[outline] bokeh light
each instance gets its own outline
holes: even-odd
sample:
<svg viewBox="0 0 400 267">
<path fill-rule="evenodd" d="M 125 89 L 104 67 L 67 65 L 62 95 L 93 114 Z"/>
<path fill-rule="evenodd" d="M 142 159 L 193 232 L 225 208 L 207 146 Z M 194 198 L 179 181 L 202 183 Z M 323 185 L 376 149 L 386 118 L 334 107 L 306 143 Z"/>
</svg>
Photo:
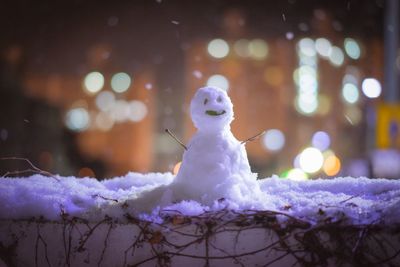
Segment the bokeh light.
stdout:
<svg viewBox="0 0 400 267">
<path fill-rule="evenodd" d="M 324 151 L 328 149 L 331 143 L 331 139 L 327 132 L 321 131 L 316 131 L 312 137 L 312 141 L 311 142 L 313 147 L 314 147 L 321 151 Z"/>
<path fill-rule="evenodd" d="M 338 47 L 334 46 L 333 46 L 330 51 L 329 58 L 329 62 L 330 60 L 331 64 L 337 67 L 341 66 L 343 64 L 344 60 L 344 55 L 342 49 Z"/>
<path fill-rule="evenodd" d="M 253 39 L 249 44 L 249 52 L 251 57 L 257 60 L 262 60 L 266 58 L 268 54 L 268 46 L 266 42 L 264 40 L 260 39 Z"/>
<path fill-rule="evenodd" d="M 294 159 L 293 162 L 293 166 L 296 168 L 300 168 L 300 154 L 297 154 Z"/>
<path fill-rule="evenodd" d="M 102 91 L 104 92 L 100 92 L 96 97 L 95 102 L 98 109 L 102 111 L 106 111 L 111 109 L 115 102 L 115 96 L 112 92 L 108 91 Z"/>
<path fill-rule="evenodd" d="M 250 56 L 249 45 L 249 41 L 245 39 L 240 39 L 234 43 L 234 50 L 236 53 L 238 55 L 245 58 Z"/>
<path fill-rule="evenodd" d="M 310 115 L 314 114 L 317 110 L 318 106 L 318 100 L 313 97 L 311 97 L 309 98 L 304 95 L 300 95 L 299 97 L 296 97 L 295 102 L 295 106 L 297 111 L 302 114 L 305 115 Z"/>
<path fill-rule="evenodd" d="M 299 68 L 295 71 L 294 75 L 294 79 L 297 86 L 297 95 L 294 101 L 295 107 L 297 111 L 301 114 L 309 116 L 313 115 L 317 110 L 319 105 L 318 102 L 318 91 L 317 68 L 317 58 L 315 49 L 315 45 L 313 40 L 309 38 L 304 38 L 299 41 L 297 45 L 297 49 L 299 60 Z"/>
<path fill-rule="evenodd" d="M 114 91 L 118 93 L 122 93 L 128 90 L 131 84 L 131 78 L 127 73 L 121 72 L 113 75 L 111 81 L 111 86 Z"/>
<path fill-rule="evenodd" d="M 308 147 L 301 152 L 299 160 L 299 163 L 302 170 L 308 173 L 314 173 L 320 170 L 323 164 L 324 160 L 321 151 L 316 148 L 312 147 Z"/>
<path fill-rule="evenodd" d="M 357 102 L 359 98 L 359 92 L 357 86 L 351 83 L 346 83 L 343 85 L 342 92 L 342 96 L 344 100 L 348 103 L 353 104 Z"/>
<path fill-rule="evenodd" d="M 101 112 L 96 115 L 95 122 L 97 128 L 103 131 L 107 131 L 111 130 L 114 124 L 114 120 L 108 113 L 104 112 Z"/>
<path fill-rule="evenodd" d="M 312 57 L 316 55 L 315 44 L 313 40 L 309 38 L 304 38 L 300 40 L 298 44 L 298 49 L 300 52 L 301 53 L 305 55 L 305 56 Z"/>
<path fill-rule="evenodd" d="M 91 94 L 94 94 L 98 92 L 103 88 L 104 84 L 104 76 L 99 72 L 95 72 L 92 72 L 86 75 L 84 79 L 84 87 L 87 92 Z"/>
<path fill-rule="evenodd" d="M 354 75 L 350 73 L 346 73 L 343 78 L 343 84 L 348 83 L 350 83 L 356 85 L 358 84 L 358 78 Z"/>
<path fill-rule="evenodd" d="M 130 115 L 130 108 L 128 102 L 124 100 L 117 100 L 110 111 L 110 114 L 113 119 L 117 122 L 124 122 L 129 119 Z"/>
<path fill-rule="evenodd" d="M 351 58 L 354 59 L 359 59 L 361 54 L 361 50 L 359 45 L 354 39 L 350 38 L 345 38 L 344 42 L 344 46 L 346 54 Z"/>
<path fill-rule="evenodd" d="M 78 177 L 93 177 L 91 178 L 95 177 L 95 173 L 94 172 L 91 168 L 87 167 L 84 167 L 80 169 L 78 173 Z"/>
<path fill-rule="evenodd" d="M 325 58 L 328 58 L 330 54 L 332 47 L 331 42 L 325 38 L 318 38 L 315 42 L 315 48 L 319 55 Z"/>
<path fill-rule="evenodd" d="M 308 179 L 308 175 L 302 170 L 298 168 L 293 168 L 295 169 L 291 169 L 287 174 L 286 178 L 287 178 L 294 181 L 303 181 Z"/>
<path fill-rule="evenodd" d="M 376 98 L 380 96 L 382 90 L 380 82 L 377 79 L 373 78 L 367 78 L 363 80 L 362 85 L 362 90 L 365 96 L 366 96 L 369 98 Z"/>
<path fill-rule="evenodd" d="M 65 123 L 67 127 L 71 130 L 79 132 L 82 131 L 86 130 L 89 126 L 90 121 L 90 117 L 88 112 L 85 108 L 81 107 L 77 107 L 79 108 L 73 108 L 69 110 L 66 114 L 65 119 Z"/>
<path fill-rule="evenodd" d="M 141 101 L 137 100 L 131 100 L 129 104 L 129 119 L 134 122 L 138 122 L 144 119 L 146 116 L 148 112 L 148 108 L 147 108 L 146 104 Z"/>
<path fill-rule="evenodd" d="M 181 166 L 182 162 L 181 161 L 179 162 L 174 166 L 173 170 L 173 174 L 176 175 L 177 175 Z"/>
<path fill-rule="evenodd" d="M 226 57 L 228 54 L 230 49 L 228 44 L 225 40 L 221 39 L 215 39 L 211 41 L 210 41 L 207 48 L 209 54 L 213 57 L 219 59 Z"/>
<path fill-rule="evenodd" d="M 327 157 L 323 165 L 323 169 L 325 173 L 329 176 L 333 176 L 339 173 L 339 172 L 341 168 L 341 164 L 340 160 L 337 156 L 333 155 L 331 155 Z"/>
<path fill-rule="evenodd" d="M 272 130 L 268 130 L 263 137 L 262 141 L 265 148 L 271 151 L 278 151 L 282 149 L 284 147 L 285 143 L 285 137 L 281 130 L 275 129 L 270 129 Z"/>
<path fill-rule="evenodd" d="M 292 32 L 287 32 L 285 35 L 286 39 L 288 40 L 292 40 L 294 37 L 294 33 Z"/>
<path fill-rule="evenodd" d="M 202 72 L 198 70 L 194 70 L 192 73 L 194 77 L 198 78 L 196 79 L 201 79 L 203 76 Z"/>
<path fill-rule="evenodd" d="M 229 83 L 228 79 L 225 76 L 217 74 L 216 75 L 212 75 L 207 81 L 207 86 L 211 86 L 218 87 L 226 91 L 228 91 L 229 87 Z"/>
</svg>

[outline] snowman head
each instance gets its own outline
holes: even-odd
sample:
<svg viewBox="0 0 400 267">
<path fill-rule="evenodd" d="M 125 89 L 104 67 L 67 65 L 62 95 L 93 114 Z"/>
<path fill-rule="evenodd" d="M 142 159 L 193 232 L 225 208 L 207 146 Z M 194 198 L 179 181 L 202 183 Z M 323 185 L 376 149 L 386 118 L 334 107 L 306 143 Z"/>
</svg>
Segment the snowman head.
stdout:
<svg viewBox="0 0 400 267">
<path fill-rule="evenodd" d="M 219 131 L 230 128 L 230 124 L 234 118 L 233 115 L 233 105 L 229 97 L 225 91 L 219 88 L 215 87 L 203 87 L 198 90 L 192 100 L 190 105 L 192 119 L 195 126 L 199 131 L 208 131 L 212 132 Z"/>
</svg>

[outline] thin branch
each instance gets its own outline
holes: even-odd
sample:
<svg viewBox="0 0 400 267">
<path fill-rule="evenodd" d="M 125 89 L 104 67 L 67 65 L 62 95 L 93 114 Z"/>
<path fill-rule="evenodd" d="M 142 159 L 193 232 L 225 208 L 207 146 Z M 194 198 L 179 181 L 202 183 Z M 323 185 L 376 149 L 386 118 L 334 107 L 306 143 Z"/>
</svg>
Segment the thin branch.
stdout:
<svg viewBox="0 0 400 267">
<path fill-rule="evenodd" d="M 166 134 L 167 133 L 177 142 L 186 150 L 187 150 L 187 147 L 183 144 L 184 143 L 180 141 L 169 129 L 165 129 Z"/>
<path fill-rule="evenodd" d="M 263 131 L 259 133 L 258 134 L 247 139 L 241 142 L 241 144 L 246 144 L 248 142 L 253 141 L 260 137 L 266 133 L 266 131 Z"/>
<path fill-rule="evenodd" d="M 26 158 L 16 157 L 1 157 L 0 160 L 17 160 L 24 161 L 30 165 L 31 169 L 26 169 L 28 170 L 17 171 L 7 172 L 0 177 L 4 177 L 3 178 L 9 175 L 22 174 L 22 173 L 31 172 L 37 173 L 42 175 L 51 177 L 56 180 L 59 181 L 60 181 L 55 175 L 47 171 L 42 170 L 34 165 L 30 160 Z"/>
</svg>

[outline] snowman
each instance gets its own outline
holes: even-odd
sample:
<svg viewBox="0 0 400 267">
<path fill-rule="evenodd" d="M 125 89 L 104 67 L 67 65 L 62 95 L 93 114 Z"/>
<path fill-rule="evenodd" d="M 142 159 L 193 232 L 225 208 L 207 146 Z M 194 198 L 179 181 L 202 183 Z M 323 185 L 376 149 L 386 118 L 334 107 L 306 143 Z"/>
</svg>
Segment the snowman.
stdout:
<svg viewBox="0 0 400 267">
<path fill-rule="evenodd" d="M 215 200 L 228 199 L 240 200 L 261 192 L 255 175 L 251 171 L 245 148 L 245 143 L 238 141 L 234 136 L 231 131 L 230 125 L 234 118 L 233 105 L 225 90 L 215 87 L 203 87 L 197 91 L 191 102 L 190 109 L 192 119 L 197 131 L 188 144 L 183 156 L 182 164 L 176 177 L 171 185 L 175 201 L 191 199 L 195 200 L 207 205 L 211 205 Z"/>
</svg>

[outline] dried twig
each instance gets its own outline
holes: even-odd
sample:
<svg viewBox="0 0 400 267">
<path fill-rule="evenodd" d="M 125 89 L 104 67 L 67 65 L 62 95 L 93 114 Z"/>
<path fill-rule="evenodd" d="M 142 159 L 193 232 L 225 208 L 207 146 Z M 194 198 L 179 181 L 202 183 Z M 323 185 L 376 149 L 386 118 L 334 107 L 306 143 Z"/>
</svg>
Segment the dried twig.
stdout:
<svg viewBox="0 0 400 267">
<path fill-rule="evenodd" d="M 258 134 L 247 139 L 241 142 L 241 144 L 246 144 L 248 142 L 253 141 L 260 137 L 266 133 L 266 131 L 263 131 L 259 133 Z"/>
<path fill-rule="evenodd" d="M 184 143 L 180 141 L 169 129 L 165 129 L 166 134 L 167 133 L 177 142 L 186 150 L 187 150 L 187 147 L 183 144 Z"/>
<path fill-rule="evenodd" d="M 48 176 L 58 181 L 60 181 L 55 175 L 47 171 L 42 170 L 34 165 L 30 160 L 26 158 L 16 157 L 1 157 L 0 160 L 15 160 L 24 161 L 30 165 L 31 169 L 20 170 L 16 171 L 11 171 L 7 172 L 0 177 L 4 178 L 10 175 L 15 175 L 27 173 L 31 172 L 39 174 L 46 176 Z"/>
<path fill-rule="evenodd" d="M 135 233 L 130 240 L 126 248 L 118 252 L 123 254 L 123 266 L 141 266 L 145 265 L 172 266 L 181 258 L 190 258 L 194 262 L 203 261 L 204 266 L 211 266 L 222 265 L 222 261 L 230 261 L 233 265 L 244 266 L 250 257 L 254 260 L 260 259 L 259 266 L 270 266 L 275 265 L 281 261 L 293 262 L 292 266 L 327 266 L 328 260 L 333 264 L 348 266 L 398 266 L 400 250 L 396 243 L 400 235 L 399 226 L 380 226 L 373 222 L 369 225 L 348 225 L 345 220 L 333 222 L 329 220 L 322 220 L 317 224 L 311 224 L 304 220 L 281 212 L 264 210 L 246 210 L 241 212 L 224 209 L 217 211 L 208 211 L 196 216 L 186 216 L 178 212 L 174 214 L 172 210 L 158 214 L 164 219 L 161 223 L 152 222 L 127 214 L 126 221 L 111 220 L 110 216 L 90 227 L 87 221 L 81 218 L 65 216 L 59 226 L 64 228 L 63 234 L 65 253 L 63 261 L 65 266 L 74 266 L 80 253 L 84 251 L 89 255 L 97 246 L 92 247 L 88 240 L 98 240 L 94 235 L 106 235 L 102 243 L 102 249 L 96 263 L 100 266 L 109 257 L 115 256 L 111 249 L 112 244 L 111 233 L 113 228 L 127 223 L 135 227 Z M 249 231 L 259 231 L 264 229 L 270 239 L 255 246 L 251 243 L 248 250 L 236 250 L 236 244 L 227 244 L 220 241 L 227 240 L 227 235 L 236 236 L 232 241 L 241 245 L 243 241 L 238 235 L 246 236 Z M 35 263 L 39 264 L 39 259 L 45 259 L 48 265 L 53 264 L 47 256 L 45 236 L 38 231 L 36 241 L 36 254 Z M 152 250 L 146 257 L 138 257 L 134 251 L 138 249 Z M 82 227 L 77 227 L 77 223 L 87 225 L 88 229 L 81 233 Z M 0 257 L 6 252 L 0 243 Z M 201 253 L 196 253 L 200 243 L 203 248 Z M 42 243 L 45 250 L 37 250 Z M 278 218 L 287 218 L 281 223 Z M 19 234 L 20 239 L 25 238 L 23 234 Z M 37 255 L 39 251 L 46 255 Z M 16 254 L 7 250 L 10 255 Z M 18 233 L 23 229 L 18 227 Z M 42 224 L 44 219 L 39 220 Z"/>
</svg>

